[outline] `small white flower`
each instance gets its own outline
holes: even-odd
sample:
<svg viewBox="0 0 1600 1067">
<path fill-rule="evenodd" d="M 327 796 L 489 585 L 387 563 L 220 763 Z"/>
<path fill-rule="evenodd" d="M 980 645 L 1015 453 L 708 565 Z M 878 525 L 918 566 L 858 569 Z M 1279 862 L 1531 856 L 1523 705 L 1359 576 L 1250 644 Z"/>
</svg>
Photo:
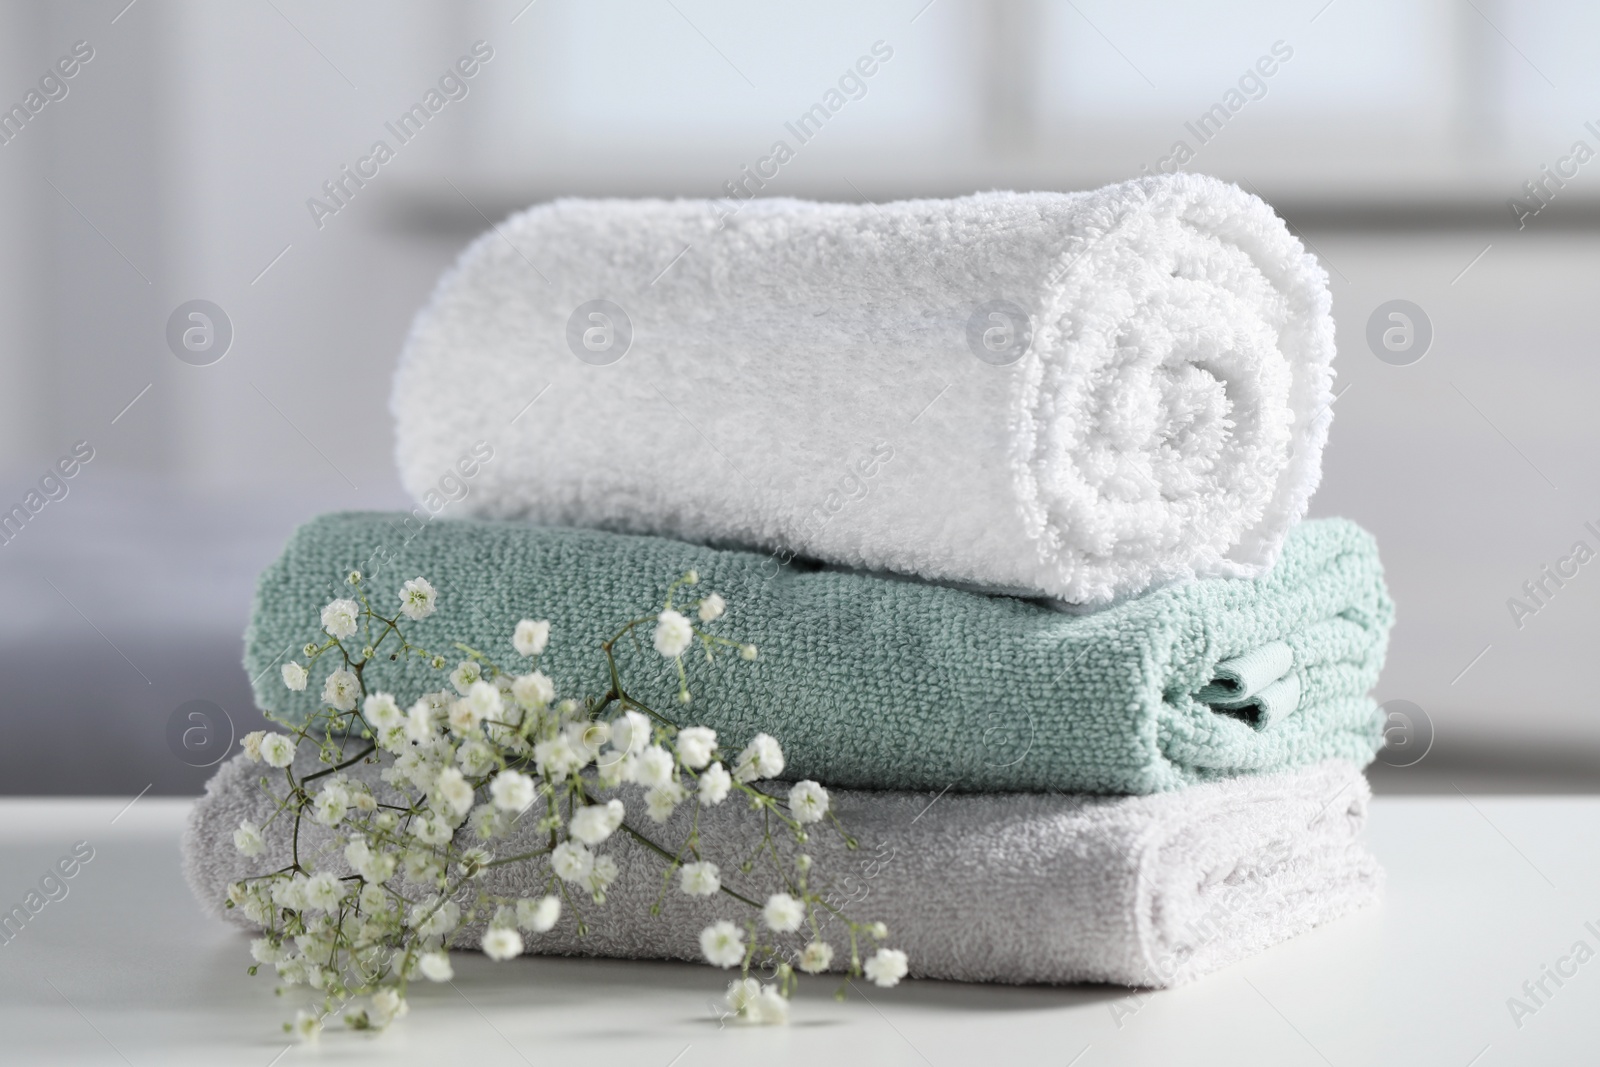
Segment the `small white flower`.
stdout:
<svg viewBox="0 0 1600 1067">
<path fill-rule="evenodd" d="M 685 894 L 692 896 L 711 896 L 719 892 L 721 888 L 719 868 L 714 863 L 703 861 L 686 864 L 680 869 L 680 887 Z"/>
<path fill-rule="evenodd" d="M 803 903 L 787 893 L 781 892 L 770 895 L 762 911 L 762 919 L 769 929 L 782 933 L 792 932 L 799 929 L 805 917 L 805 909 Z"/>
<path fill-rule="evenodd" d="M 595 895 L 597 900 L 603 900 L 603 893 L 619 875 L 619 868 L 614 859 L 608 855 L 597 855 L 594 859 L 594 865 L 587 882 L 588 886 Z"/>
<path fill-rule="evenodd" d="M 344 885 L 330 872 L 320 872 L 310 877 L 303 888 L 303 897 L 308 907 L 331 912 L 337 909 L 344 896 Z"/>
<path fill-rule="evenodd" d="M 716 763 L 700 774 L 698 785 L 699 802 L 704 806 L 713 806 L 722 802 L 729 795 L 733 779 L 722 763 Z"/>
<path fill-rule="evenodd" d="M 799 969 L 808 973 L 816 974 L 826 971 L 831 964 L 834 954 L 833 948 L 825 942 L 813 941 L 806 945 L 802 952 L 798 963 Z"/>
<path fill-rule="evenodd" d="M 481 740 L 474 739 L 462 745 L 457 752 L 456 757 L 464 772 L 474 776 L 480 776 L 486 773 L 495 763 L 494 749 Z"/>
<path fill-rule="evenodd" d="M 815 781 L 805 780 L 792 786 L 789 792 L 788 803 L 793 818 L 802 825 L 821 821 L 829 809 L 830 799 L 826 789 Z"/>
<path fill-rule="evenodd" d="M 760 995 L 761 983 L 755 978 L 740 978 L 733 981 L 728 987 L 725 998 L 725 1002 L 730 1012 L 741 1019 L 746 1016 L 752 1002 Z"/>
<path fill-rule="evenodd" d="M 252 731 L 244 736 L 241 740 L 241 746 L 247 758 L 253 762 L 259 762 L 261 758 L 261 744 L 266 735 L 265 731 Z"/>
<path fill-rule="evenodd" d="M 612 799 L 604 804 L 589 805 L 579 809 L 571 818 L 570 831 L 573 838 L 588 846 L 594 846 L 603 842 L 621 825 L 624 815 L 624 805 L 619 799 Z"/>
<path fill-rule="evenodd" d="M 531 673 L 518 676 L 512 681 L 512 696 L 519 706 L 530 711 L 544 708 L 554 699 L 556 690 L 553 681 L 542 672 L 535 671 Z"/>
<path fill-rule="evenodd" d="M 642 713 L 630 710 L 610 721 L 610 740 L 613 749 L 620 753 L 637 755 L 650 745 L 653 730 L 649 721 Z"/>
<path fill-rule="evenodd" d="M 747 1011 L 750 1022 L 768 1025 L 780 1025 L 788 1022 L 789 1004 L 776 985 L 764 985 L 758 994 L 750 1003 Z"/>
<path fill-rule="evenodd" d="M 428 740 L 433 736 L 436 720 L 436 712 L 432 702 L 425 697 L 415 702 L 408 711 L 405 731 L 408 738 L 412 741 L 420 744 Z"/>
<path fill-rule="evenodd" d="M 441 937 L 455 929 L 460 920 L 461 914 L 460 907 L 453 901 L 447 900 L 435 908 L 431 905 L 419 904 L 413 906 L 409 919 L 419 935 L 425 938 L 434 937 Z"/>
<path fill-rule="evenodd" d="M 864 972 L 867 978 L 880 987 L 893 987 L 908 973 L 908 961 L 905 952 L 895 949 L 881 948 L 864 963 Z"/>
<path fill-rule="evenodd" d="M 331 782 L 315 796 L 312 807 L 312 819 L 323 826 L 334 827 L 346 816 L 350 800 L 349 793 L 341 783 Z"/>
<path fill-rule="evenodd" d="M 436 606 L 437 591 L 425 578 L 419 577 L 408 581 L 403 585 L 399 593 L 402 613 L 413 620 L 421 620 L 434 612 Z"/>
<path fill-rule="evenodd" d="M 701 601 L 698 611 L 698 616 L 703 623 L 710 623 L 720 618 L 726 610 L 726 603 L 723 597 L 713 592 Z"/>
<path fill-rule="evenodd" d="M 592 871 L 594 862 L 593 854 L 584 845 L 568 840 L 556 846 L 551 855 L 551 866 L 558 877 L 569 882 L 580 882 L 586 879 Z"/>
<path fill-rule="evenodd" d="M 315 1013 L 304 1009 L 297 1011 L 295 1019 L 292 1025 L 292 1032 L 301 1042 L 309 1044 L 315 1042 L 322 1028 L 322 1023 Z"/>
<path fill-rule="evenodd" d="M 759 733 L 739 755 L 733 774 L 735 778 L 746 783 L 765 778 L 775 777 L 781 773 L 785 765 L 783 753 L 777 741 L 765 733 Z"/>
<path fill-rule="evenodd" d="M 481 666 L 475 661 L 467 660 L 460 662 L 448 677 L 451 684 L 461 696 L 465 696 L 473 683 L 481 678 Z"/>
<path fill-rule="evenodd" d="M 479 720 L 500 718 L 504 710 L 503 701 L 498 687 L 491 683 L 480 680 L 471 684 L 465 698 L 465 703 L 469 704 Z"/>
<path fill-rule="evenodd" d="M 453 977 L 453 969 L 448 954 L 443 951 L 433 951 L 422 954 L 418 961 L 418 967 L 424 977 L 432 981 L 440 983 L 450 981 Z"/>
<path fill-rule="evenodd" d="M 408 1005 L 395 989 L 384 989 L 372 994 L 370 1014 L 375 1026 L 382 1028 L 394 1019 L 404 1016 L 408 1010 Z"/>
<path fill-rule="evenodd" d="M 340 668 L 330 673 L 325 681 L 322 694 L 323 701 L 340 712 L 354 710 L 360 691 L 359 681 L 353 672 Z"/>
<path fill-rule="evenodd" d="M 379 731 L 387 730 L 402 724 L 405 717 L 392 694 L 385 692 L 378 692 L 367 697 L 363 703 L 363 714 L 369 725 Z"/>
<path fill-rule="evenodd" d="M 284 958 L 282 948 L 265 937 L 251 940 L 251 953 L 256 962 L 270 965 L 275 964 Z"/>
<path fill-rule="evenodd" d="M 490 792 L 493 804 L 499 809 L 508 812 L 520 812 L 529 807 L 535 799 L 535 788 L 533 780 L 528 776 L 520 772 L 507 770 L 499 773 L 490 783 Z"/>
<path fill-rule="evenodd" d="M 887 926 L 883 922 L 879 921 L 871 924 L 867 929 L 873 938 L 880 941 L 887 938 L 889 932 Z"/>
<path fill-rule="evenodd" d="M 524 899 L 518 901 L 516 907 L 517 923 L 524 929 L 537 933 L 546 932 L 553 928 L 560 915 L 561 909 L 561 901 L 557 896 L 549 895 L 538 900 Z"/>
<path fill-rule="evenodd" d="M 743 660 L 748 661 L 754 661 L 757 657 L 758 652 L 757 647 L 753 644 L 743 644 L 740 649 L 740 655 Z"/>
<path fill-rule="evenodd" d="M 293 762 L 295 749 L 294 743 L 285 735 L 277 733 L 268 733 L 260 741 L 260 751 L 262 760 L 269 765 L 278 768 L 286 767 Z"/>
<path fill-rule="evenodd" d="M 657 652 L 668 658 L 676 658 L 682 655 L 692 643 L 694 635 L 692 625 L 686 617 L 673 609 L 666 609 L 659 614 L 653 636 L 653 644 Z"/>
<path fill-rule="evenodd" d="M 357 632 L 360 608 L 356 601 L 348 599 L 336 599 L 321 610 L 321 621 L 325 632 L 337 639 L 349 638 Z"/>
<path fill-rule="evenodd" d="M 246 820 L 241 822 L 239 826 L 234 832 L 233 839 L 236 849 L 242 854 L 248 857 L 258 856 L 264 849 L 265 843 L 259 827 L 252 821 Z"/>
<path fill-rule="evenodd" d="M 703 954 L 709 963 L 726 969 L 738 965 L 744 959 L 745 949 L 742 932 L 733 922 L 721 920 L 702 930 L 700 937 L 700 946 Z"/>
<path fill-rule="evenodd" d="M 474 789 L 459 769 L 448 766 L 439 773 L 435 786 L 435 793 L 442 805 L 450 809 L 458 816 L 465 816 L 472 808 L 474 801 Z"/>
<path fill-rule="evenodd" d="M 588 754 L 579 750 L 564 733 L 553 738 L 538 742 L 534 747 L 534 756 L 537 769 L 543 774 L 558 782 L 579 771 L 588 762 Z"/>
<path fill-rule="evenodd" d="M 652 788 L 665 785 L 673 781 L 674 760 L 670 752 L 659 746 L 651 746 L 639 754 L 634 771 L 634 779 L 636 783 L 647 788 Z"/>
<path fill-rule="evenodd" d="M 524 949 L 523 939 L 517 930 L 505 927 L 495 927 L 484 934 L 481 943 L 482 950 L 491 960 L 504 961 L 520 955 Z"/>
<path fill-rule="evenodd" d="M 684 765 L 694 770 L 699 770 L 707 766 L 716 747 L 716 732 L 710 728 L 695 726 L 680 730 L 675 740 L 675 746 Z"/>
<path fill-rule="evenodd" d="M 413 820 L 410 826 L 411 833 L 419 841 L 427 845 L 437 846 L 447 844 L 453 837 L 452 825 L 437 813 L 430 812 L 422 817 Z"/>
<path fill-rule="evenodd" d="M 284 664 L 281 669 L 281 676 L 284 683 L 287 688 L 294 691 L 303 691 L 306 687 L 308 676 L 307 670 L 297 662 L 291 661 Z"/>
<path fill-rule="evenodd" d="M 516 624 L 512 639 L 513 648 L 521 655 L 528 657 L 539 656 L 545 649 L 549 640 L 550 624 L 548 620 L 533 620 L 523 619 Z"/>
<path fill-rule="evenodd" d="M 658 823 L 665 822 L 672 814 L 676 808 L 686 797 L 686 792 L 678 782 L 670 782 L 664 785 L 648 790 L 645 797 L 647 813 L 652 820 Z"/>
</svg>

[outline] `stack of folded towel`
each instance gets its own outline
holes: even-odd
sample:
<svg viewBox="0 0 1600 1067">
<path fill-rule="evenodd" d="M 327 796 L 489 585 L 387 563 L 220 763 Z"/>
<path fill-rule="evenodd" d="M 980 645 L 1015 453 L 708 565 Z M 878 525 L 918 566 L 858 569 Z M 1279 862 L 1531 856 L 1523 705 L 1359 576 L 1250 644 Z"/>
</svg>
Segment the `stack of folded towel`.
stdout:
<svg viewBox="0 0 1600 1067">
<path fill-rule="evenodd" d="M 861 207 L 757 200 L 729 218 L 712 203 L 563 201 L 518 215 L 469 248 L 417 321 L 397 377 L 393 401 L 402 476 L 423 507 L 410 514 L 338 513 L 305 525 L 261 579 L 245 656 L 262 708 L 291 719 L 314 709 L 316 694 L 277 686 L 271 666 L 306 640 L 306 627 L 350 568 L 397 582 L 423 574 L 449 596 L 412 634 L 505 653 L 518 618 L 550 618 L 554 637 L 540 665 L 566 693 L 582 689 L 607 629 L 659 602 L 666 580 L 691 569 L 731 603 L 729 627 L 761 657 L 702 678 L 692 718 L 732 740 L 767 731 L 784 744 L 787 777 L 822 781 L 862 850 L 819 843 L 817 857 L 867 899 L 919 975 L 970 980 L 1175 984 L 1236 960 L 1374 900 L 1382 874 L 1358 839 L 1369 794 L 1361 772 L 1382 742 L 1372 689 L 1393 617 L 1372 538 L 1345 520 L 1302 521 L 1330 421 L 1333 333 L 1325 274 L 1263 202 L 1217 180 L 1178 174 L 1077 194 L 1001 194 Z M 584 939 L 556 930 L 533 944 L 541 952 L 692 960 L 714 904 L 675 894 L 652 916 L 661 885 L 657 860 L 622 842 L 603 922 Z M 215 908 L 232 882 L 274 858 L 247 861 L 230 846 L 232 828 L 270 808 L 245 762 L 226 764 L 195 811 L 187 846 L 192 885 Z M 732 870 L 751 845 L 736 813 L 712 808 L 707 857 Z M 436 687 L 438 676 L 411 658 L 369 666 L 367 685 L 409 694 Z M 655 672 L 638 695 L 669 707 L 677 678 Z M 474 518 L 432 518 L 447 495 Z M 510 866 L 495 872 L 499 892 L 523 892 Z"/>
</svg>

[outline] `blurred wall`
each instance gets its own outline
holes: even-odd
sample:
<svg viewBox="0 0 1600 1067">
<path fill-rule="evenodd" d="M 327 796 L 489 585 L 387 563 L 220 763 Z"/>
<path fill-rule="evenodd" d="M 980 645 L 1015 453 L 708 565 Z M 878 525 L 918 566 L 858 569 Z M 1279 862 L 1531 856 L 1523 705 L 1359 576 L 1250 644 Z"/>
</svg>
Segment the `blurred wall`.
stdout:
<svg viewBox="0 0 1600 1067">
<path fill-rule="evenodd" d="M 324 508 L 400 504 L 390 453 L 386 383 L 412 315 L 463 243 L 514 207 L 565 193 L 715 196 L 880 41 L 892 53 L 765 192 L 844 199 L 953 194 L 985 187 L 1079 188 L 1160 168 L 1178 140 L 1194 141 L 1192 168 L 1236 180 L 1271 199 L 1329 268 L 1338 322 L 1340 397 L 1316 514 L 1349 514 L 1379 533 L 1401 614 L 1380 697 L 1413 700 L 1432 718 L 1442 747 L 1591 753 L 1600 749 L 1584 655 L 1600 630 L 1600 570 L 1587 566 L 1533 615 L 1514 620 L 1507 602 L 1600 522 L 1588 295 L 1600 278 L 1600 161 L 1581 167 L 1520 230 L 1508 203 L 1600 122 L 1594 10 L 1576 4 L 1440 0 L 1131 5 L 980 0 L 750 5 L 713 0 L 477 0 L 459 3 L 117 1 L 0 6 L 0 103 L 17 100 L 81 40 L 94 50 L 66 87 L 0 149 L 0 483 L 8 501 L 81 440 L 96 456 L 17 541 L 0 548 L 0 729 L 0 790 L 51 788 L 30 753 L 70 730 L 110 738 L 86 788 L 136 791 L 158 763 L 164 790 L 194 789 L 206 774 L 166 755 L 165 724 L 183 700 L 206 697 L 250 718 L 237 656 L 253 579 L 295 523 Z M 1377 306 L 1400 297 L 1424 307 L 1435 334 L 1428 356 L 1407 367 L 1380 362 L 1365 337 Z M 180 360 L 166 340 L 169 316 L 197 298 L 220 306 L 234 335 L 226 356 L 206 366 Z M 481 41 L 493 54 L 406 144 L 387 129 Z M 1220 132 L 1202 145 L 1185 126 L 1219 102 L 1276 46 L 1281 55 Z M 360 187 L 340 177 L 383 137 L 395 155 Z M 306 202 L 342 180 L 348 203 L 318 218 Z"/>
</svg>

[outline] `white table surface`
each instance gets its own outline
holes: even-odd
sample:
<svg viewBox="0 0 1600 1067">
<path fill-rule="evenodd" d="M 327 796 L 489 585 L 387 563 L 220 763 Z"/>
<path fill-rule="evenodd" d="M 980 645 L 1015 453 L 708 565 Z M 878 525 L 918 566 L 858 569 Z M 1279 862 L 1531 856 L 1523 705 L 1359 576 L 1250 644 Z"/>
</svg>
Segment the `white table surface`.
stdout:
<svg viewBox="0 0 1600 1067">
<path fill-rule="evenodd" d="M 593 1062 L 681 1067 L 738 1062 L 769 1067 L 781 1064 L 974 1065 L 1001 1061 L 1081 1067 L 1111 1064 L 1438 1065 L 1453 1067 L 1600 1062 L 1600 955 L 1586 961 L 1518 1028 L 1506 1002 L 1582 940 L 1600 954 L 1600 882 L 1600 798 L 1384 797 L 1374 802 L 1368 838 L 1390 874 L 1385 902 L 1189 986 L 1139 997 L 1108 987 L 1012 988 L 915 981 L 834 1002 L 831 981 L 803 986 L 787 1028 L 720 1026 L 711 1007 L 728 981 L 724 973 L 692 965 L 528 958 L 503 965 L 458 953 L 454 986 L 414 986 L 411 1014 L 382 1036 L 330 1027 L 316 1047 L 291 1046 L 278 1027 L 294 1006 L 274 997 L 271 976 L 249 977 L 247 938 L 200 912 L 180 875 L 178 842 L 189 801 L 22 800 L 0 800 L 0 909 L 10 909 L 76 841 L 89 840 L 96 855 L 15 940 L 0 946 L 0 1064 L 189 1064 L 400 1063 L 545 1064 L 589 1050 Z"/>
</svg>

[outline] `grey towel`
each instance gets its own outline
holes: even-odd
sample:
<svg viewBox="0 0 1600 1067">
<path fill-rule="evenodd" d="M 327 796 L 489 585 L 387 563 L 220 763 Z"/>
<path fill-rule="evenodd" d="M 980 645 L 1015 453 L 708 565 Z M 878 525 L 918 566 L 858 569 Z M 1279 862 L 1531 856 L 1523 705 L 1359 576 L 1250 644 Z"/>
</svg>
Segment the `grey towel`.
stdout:
<svg viewBox="0 0 1600 1067">
<path fill-rule="evenodd" d="M 907 951 L 913 976 L 1013 983 L 1107 982 L 1152 988 L 1178 984 L 1229 964 L 1376 900 L 1383 872 L 1358 839 L 1370 795 L 1365 780 L 1349 763 L 1329 762 L 1296 772 L 1218 781 L 1145 797 L 833 791 L 837 814 L 861 845 L 851 853 L 832 832 L 817 832 L 808 846 L 835 899 L 853 919 L 885 921 L 892 945 Z M 579 940 L 570 910 L 551 933 L 527 936 L 528 952 L 605 957 L 699 959 L 698 932 L 719 917 L 743 923 L 750 909 L 729 897 L 689 898 L 671 886 L 658 916 L 649 914 L 662 886 L 662 860 L 619 833 L 601 847 L 622 869 L 604 905 L 587 905 L 588 935 Z M 249 860 L 235 850 L 231 834 L 243 818 L 262 821 L 272 806 L 255 783 L 267 769 L 240 758 L 224 764 L 193 811 L 184 846 L 189 884 L 211 912 L 248 924 L 240 914 L 222 908 L 229 882 L 287 864 L 286 822 L 273 826 L 262 856 Z M 754 819 L 733 799 L 701 814 L 705 857 L 719 863 L 728 886 L 760 900 L 773 888 L 736 870 L 759 838 Z M 674 844 L 683 837 L 688 804 L 662 828 L 643 818 L 640 791 L 623 787 L 629 823 Z M 344 875 L 348 870 L 327 831 L 307 820 L 301 829 L 301 853 Z M 505 895 L 543 895 L 528 865 L 496 869 L 487 888 Z M 502 856 L 534 847 L 515 836 L 495 846 Z M 823 933 L 846 956 L 842 928 Z M 468 929 L 458 946 L 476 947 L 479 930 Z"/>
</svg>

